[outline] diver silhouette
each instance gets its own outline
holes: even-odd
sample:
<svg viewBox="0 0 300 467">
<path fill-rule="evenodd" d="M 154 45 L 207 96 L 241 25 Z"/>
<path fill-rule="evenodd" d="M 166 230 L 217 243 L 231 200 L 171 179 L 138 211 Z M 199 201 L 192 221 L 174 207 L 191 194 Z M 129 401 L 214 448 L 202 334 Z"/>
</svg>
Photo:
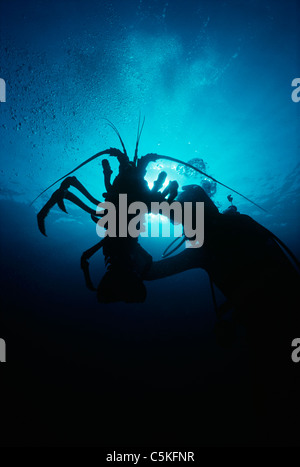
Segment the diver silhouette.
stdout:
<svg viewBox="0 0 300 467">
<path fill-rule="evenodd" d="M 236 206 L 232 205 L 221 214 L 218 209 L 203 189 L 197 185 L 188 185 L 184 190 L 175 200 L 181 203 L 188 201 L 197 202 L 204 202 L 205 234 L 205 240 L 202 248 L 188 248 L 175 256 L 152 263 L 151 267 L 144 276 L 146 280 L 153 280 L 169 276 L 193 268 L 201 268 L 205 270 L 232 306 L 251 308 L 251 297 L 257 292 L 263 301 L 267 290 L 273 291 L 275 284 L 280 284 L 278 292 L 284 289 L 287 282 L 299 282 L 299 275 L 296 269 L 288 258 L 286 252 L 299 265 L 296 259 L 283 243 L 272 233 L 247 215 L 238 213 Z"/>
<path fill-rule="evenodd" d="M 197 185 L 190 185 L 183 188 L 183 192 L 177 197 L 176 201 L 183 203 L 187 201 L 198 202 L 204 202 L 205 236 L 204 245 L 200 248 L 187 248 L 179 254 L 152 263 L 143 275 L 144 280 L 149 281 L 167 277 L 194 268 L 200 268 L 205 270 L 209 276 L 213 290 L 214 284 L 223 294 L 226 300 L 220 307 L 216 306 L 217 317 L 222 318 L 228 310 L 234 310 L 234 320 L 250 325 L 258 318 L 261 324 L 264 319 L 268 325 L 277 323 L 278 329 L 282 333 L 284 328 L 293 329 L 294 318 L 300 318 L 294 303 L 299 303 L 300 279 L 298 262 L 291 251 L 272 233 L 247 215 L 238 213 L 236 206 L 231 205 L 222 214 L 203 189 Z M 280 317 L 283 313 L 285 318 L 283 323 Z"/>
<path fill-rule="evenodd" d="M 161 279 L 190 269 L 199 268 L 204 269 L 209 275 L 217 317 L 216 332 L 219 342 L 226 346 L 234 341 L 234 328 L 241 325 L 246 331 L 251 355 L 250 360 L 254 376 L 253 385 L 257 410 L 262 410 L 266 424 L 262 423 L 261 428 L 273 425 L 275 431 L 279 431 L 279 423 L 290 424 L 290 418 L 299 403 L 297 393 L 300 389 L 300 374 L 291 359 L 291 342 L 300 332 L 299 308 L 300 298 L 300 286 L 299 263 L 290 250 L 272 233 L 247 215 L 240 214 L 233 204 L 222 214 L 202 188 L 197 185 L 186 186 L 176 200 L 180 202 L 191 201 L 204 201 L 205 240 L 202 248 L 187 248 L 179 254 L 152 263 L 143 275 L 144 280 L 149 281 Z M 214 284 L 223 294 L 226 300 L 221 306 L 217 306 L 214 291 Z M 230 310 L 232 311 L 230 320 L 224 319 Z"/>
</svg>

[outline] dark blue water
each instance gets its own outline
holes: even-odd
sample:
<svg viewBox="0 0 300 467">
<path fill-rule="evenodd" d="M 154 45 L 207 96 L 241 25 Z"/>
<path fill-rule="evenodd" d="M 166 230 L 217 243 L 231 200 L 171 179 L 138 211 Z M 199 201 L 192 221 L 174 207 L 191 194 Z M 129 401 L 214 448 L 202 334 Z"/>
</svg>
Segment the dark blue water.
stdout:
<svg viewBox="0 0 300 467">
<path fill-rule="evenodd" d="M 120 147 L 118 139 L 102 118 L 108 118 L 117 126 L 131 155 L 134 151 L 139 112 L 146 117 L 139 154 L 158 153 L 188 161 L 194 158 L 203 158 L 209 174 L 242 193 L 268 211 L 263 212 L 237 195 L 233 199 L 240 212 L 247 214 L 276 234 L 300 257 L 299 236 L 300 181 L 299 136 L 300 105 L 291 100 L 291 81 L 299 75 L 299 5 L 298 1 L 163 1 L 159 0 L 99 1 L 12 1 L 0 5 L 0 76 L 7 84 L 7 102 L 0 105 L 1 177 L 1 281 L 4 324 L 0 336 L 6 338 L 8 359 L 20 369 L 12 390 L 16 411 L 26 418 L 28 405 L 42 425 L 41 430 L 19 423 L 14 442 L 37 443 L 58 442 L 108 444 L 126 442 L 130 445 L 166 441 L 217 444 L 251 443 L 255 439 L 250 386 L 249 353 L 242 330 L 233 348 L 225 350 L 217 345 L 214 333 L 215 316 L 207 274 L 196 270 L 147 284 L 148 297 L 145 303 L 99 305 L 94 294 L 85 288 L 80 263 L 81 253 L 98 241 L 95 225 L 85 213 L 67 203 L 68 216 L 55 207 L 46 219 L 47 239 L 38 230 L 35 216 L 54 190 L 47 192 L 31 206 L 30 202 L 51 183 L 97 152 L 109 147 Z M 77 172 L 77 178 L 98 198 L 105 191 L 101 166 L 98 159 Z M 200 182 L 200 178 L 178 172 L 177 163 L 161 162 L 149 166 L 146 178 L 151 183 L 162 168 L 168 172 L 168 180 L 177 179 L 180 186 Z M 158 260 L 168 243 L 168 239 L 142 239 L 141 244 Z M 97 284 L 105 271 L 101 251 L 91 262 L 92 277 Z M 213 199 L 221 211 L 228 206 L 227 195 L 233 192 L 219 186 Z M 54 365 L 52 376 L 44 370 Z M 117 163 L 112 161 L 112 168 L 117 174 Z M 8 437 L 12 443 L 13 426 Z"/>
</svg>

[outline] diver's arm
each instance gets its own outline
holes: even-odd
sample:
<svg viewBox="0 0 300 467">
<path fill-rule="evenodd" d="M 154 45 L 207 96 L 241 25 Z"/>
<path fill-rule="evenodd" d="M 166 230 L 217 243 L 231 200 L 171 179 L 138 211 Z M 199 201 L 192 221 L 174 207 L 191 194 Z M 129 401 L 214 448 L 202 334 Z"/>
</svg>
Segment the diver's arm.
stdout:
<svg viewBox="0 0 300 467">
<path fill-rule="evenodd" d="M 151 267 L 144 272 L 142 278 L 149 281 L 163 278 L 177 274 L 193 268 L 199 268 L 206 269 L 206 265 L 205 254 L 202 248 L 186 248 L 183 252 L 171 257 L 160 261 L 152 262 Z"/>
</svg>

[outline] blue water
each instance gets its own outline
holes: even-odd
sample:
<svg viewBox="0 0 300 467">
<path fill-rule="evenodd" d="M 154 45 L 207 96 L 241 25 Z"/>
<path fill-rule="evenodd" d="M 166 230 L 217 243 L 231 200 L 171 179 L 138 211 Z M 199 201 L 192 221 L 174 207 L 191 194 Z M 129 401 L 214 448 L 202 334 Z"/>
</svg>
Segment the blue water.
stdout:
<svg viewBox="0 0 300 467">
<path fill-rule="evenodd" d="M 3 306 L 10 359 L 25 366 L 36 361 L 57 361 L 65 365 L 102 370 L 102 378 L 123 393 L 141 385 L 147 394 L 163 392 L 166 402 L 170 390 L 178 395 L 194 390 L 193 377 L 196 368 L 203 375 L 197 389 L 201 397 L 215 403 L 213 416 L 204 413 L 205 441 L 223 440 L 227 418 L 233 416 L 234 436 L 242 442 L 243 436 L 236 427 L 252 411 L 245 402 L 248 396 L 247 350 L 241 336 L 234 350 L 225 352 L 216 345 L 213 332 L 215 319 L 208 279 L 203 271 L 191 271 L 147 285 L 148 297 L 144 304 L 125 304 L 99 305 L 94 294 L 86 290 L 79 264 L 81 253 L 98 241 L 95 225 L 85 213 L 67 203 L 68 216 L 55 207 L 46 219 L 47 239 L 37 229 L 36 214 L 51 194 L 51 189 L 30 207 L 30 202 L 51 183 L 97 152 L 110 147 L 120 147 L 119 140 L 102 118 L 109 118 L 119 129 L 129 154 L 133 157 L 139 113 L 146 117 L 138 154 L 156 153 L 182 159 L 203 158 L 209 174 L 250 198 L 268 211 L 260 210 L 237 195 L 232 195 L 240 212 L 247 214 L 276 234 L 300 257 L 300 184 L 299 133 L 300 105 L 291 100 L 291 81 L 299 75 L 299 3 L 295 0 L 183 1 L 141 0 L 115 1 L 64 1 L 12 0 L 0 5 L 0 75 L 7 83 L 7 102 L 0 104 L 1 177 L 1 261 Z M 100 161 L 96 160 L 78 171 L 77 178 L 98 198 L 105 191 Z M 152 182 L 159 168 L 167 171 L 169 180 L 177 179 L 180 186 L 200 181 L 178 173 L 176 164 L 161 161 L 148 167 L 147 180 Z M 158 260 L 168 243 L 168 239 L 142 239 L 141 244 Z M 100 252 L 91 262 L 91 271 L 96 284 L 105 271 Z M 219 186 L 213 200 L 221 210 L 228 207 L 227 195 L 233 192 Z M 219 402 L 215 388 L 220 385 L 223 395 L 236 403 L 234 414 Z M 116 176 L 117 164 L 113 159 L 111 164 Z"/>
</svg>

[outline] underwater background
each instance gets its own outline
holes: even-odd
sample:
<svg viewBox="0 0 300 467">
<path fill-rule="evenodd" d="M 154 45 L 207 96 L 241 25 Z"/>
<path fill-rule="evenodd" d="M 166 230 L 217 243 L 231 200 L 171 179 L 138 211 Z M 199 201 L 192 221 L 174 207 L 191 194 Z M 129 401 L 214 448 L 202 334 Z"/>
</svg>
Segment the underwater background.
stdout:
<svg viewBox="0 0 300 467">
<path fill-rule="evenodd" d="M 299 130 L 300 104 L 292 101 L 292 80 L 299 76 L 299 2 L 295 0 L 169 1 L 156 0 L 100 1 L 11 0 L 0 3 L 0 77 L 6 81 L 6 103 L 0 103 L 1 182 L 0 187 L 1 225 L 1 338 L 5 338 L 12 381 L 7 388 L 10 415 L 6 435 L 11 444 L 48 444 L 145 445 L 171 443 L 203 445 L 251 444 L 255 442 L 256 425 L 251 389 L 248 348 L 242 329 L 233 347 L 226 350 L 217 344 L 214 329 L 216 320 L 208 278 L 204 271 L 194 270 L 155 282 L 146 283 L 148 295 L 144 304 L 98 304 L 95 294 L 86 289 L 80 265 L 80 254 L 98 241 L 94 224 L 88 215 L 66 202 L 68 216 L 55 207 L 46 219 L 47 238 L 40 235 L 35 216 L 53 191 L 49 190 L 32 205 L 33 199 L 51 183 L 97 152 L 110 147 L 120 147 L 119 141 L 104 119 L 109 118 L 120 131 L 129 155 L 133 157 L 139 113 L 146 118 L 138 154 L 157 153 L 189 161 L 196 158 L 204 160 L 207 173 L 261 205 L 266 213 L 219 185 L 212 198 L 221 211 L 229 206 L 227 195 L 232 194 L 239 211 L 250 216 L 277 235 L 300 259 L 300 187 Z M 168 180 L 177 180 L 180 187 L 204 180 L 172 162 L 160 161 L 149 166 L 146 178 L 151 185 L 161 168 L 168 172 Z M 101 163 L 98 159 L 75 173 L 79 180 L 98 198 L 105 192 Z M 141 244 L 158 261 L 170 239 L 141 239 Z M 105 271 L 102 252 L 90 260 L 93 279 L 97 284 Z M 116 176 L 118 164 L 112 159 L 111 164 Z"/>
</svg>

